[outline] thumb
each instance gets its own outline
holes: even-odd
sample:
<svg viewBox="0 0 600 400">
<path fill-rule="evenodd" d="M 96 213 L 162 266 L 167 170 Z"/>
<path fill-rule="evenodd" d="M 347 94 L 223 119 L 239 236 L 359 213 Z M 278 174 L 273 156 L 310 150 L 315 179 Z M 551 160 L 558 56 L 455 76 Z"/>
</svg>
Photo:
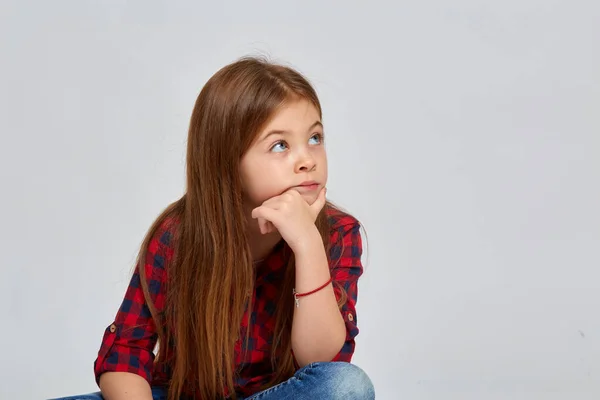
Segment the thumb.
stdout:
<svg viewBox="0 0 600 400">
<path fill-rule="evenodd" d="M 320 192 L 317 198 L 313 204 L 312 203 L 311 208 L 313 211 L 315 216 L 319 213 L 324 206 L 326 202 L 326 194 L 327 190 L 324 186 Z"/>
</svg>

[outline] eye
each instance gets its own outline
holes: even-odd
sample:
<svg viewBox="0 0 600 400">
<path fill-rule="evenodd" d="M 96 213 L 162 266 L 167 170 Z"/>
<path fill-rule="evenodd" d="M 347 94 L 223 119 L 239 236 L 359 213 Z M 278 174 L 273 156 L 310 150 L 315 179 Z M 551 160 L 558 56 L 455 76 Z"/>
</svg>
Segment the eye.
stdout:
<svg viewBox="0 0 600 400">
<path fill-rule="evenodd" d="M 316 140 L 316 143 L 314 144 L 318 144 L 322 143 L 323 139 L 323 135 L 320 133 L 316 133 L 309 139 L 312 140 Z"/>
<path fill-rule="evenodd" d="M 280 152 L 285 150 L 286 148 L 287 150 L 287 144 L 284 142 L 286 141 L 278 141 L 280 142 L 276 142 L 271 148 L 270 151 L 276 152 Z"/>
</svg>

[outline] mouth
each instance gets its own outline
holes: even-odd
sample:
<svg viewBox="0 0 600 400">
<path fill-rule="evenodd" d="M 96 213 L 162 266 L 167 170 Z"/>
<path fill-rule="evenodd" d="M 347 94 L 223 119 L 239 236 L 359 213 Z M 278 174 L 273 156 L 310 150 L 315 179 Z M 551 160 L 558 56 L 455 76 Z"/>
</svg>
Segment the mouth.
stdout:
<svg viewBox="0 0 600 400">
<path fill-rule="evenodd" d="M 302 183 L 296 187 L 303 190 L 313 191 L 319 188 L 319 183 L 314 181 L 306 181 Z"/>
</svg>

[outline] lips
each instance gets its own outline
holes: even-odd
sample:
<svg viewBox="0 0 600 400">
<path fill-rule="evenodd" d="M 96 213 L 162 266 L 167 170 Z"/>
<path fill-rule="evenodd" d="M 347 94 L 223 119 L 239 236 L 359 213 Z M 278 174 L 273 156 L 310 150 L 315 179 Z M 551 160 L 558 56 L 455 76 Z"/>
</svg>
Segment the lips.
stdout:
<svg viewBox="0 0 600 400">
<path fill-rule="evenodd" d="M 318 182 L 314 181 L 306 181 L 304 182 L 297 186 L 307 187 L 316 186 L 318 186 Z"/>
<path fill-rule="evenodd" d="M 313 181 L 306 181 L 295 187 L 297 188 L 296 189 L 302 192 L 309 191 L 307 192 L 312 192 L 317 190 L 320 186 L 321 185 L 317 182 Z"/>
</svg>

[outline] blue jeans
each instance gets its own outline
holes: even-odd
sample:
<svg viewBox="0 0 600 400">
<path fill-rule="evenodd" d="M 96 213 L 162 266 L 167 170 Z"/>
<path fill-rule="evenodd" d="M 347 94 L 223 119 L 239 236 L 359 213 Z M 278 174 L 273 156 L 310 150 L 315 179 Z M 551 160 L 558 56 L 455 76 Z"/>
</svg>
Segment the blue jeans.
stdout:
<svg viewBox="0 0 600 400">
<path fill-rule="evenodd" d="M 353 364 L 342 362 L 316 362 L 308 365 L 298 370 L 293 377 L 282 383 L 255 394 L 243 400 L 317 400 L 370 400 L 375 398 L 375 392 L 371 380 L 363 370 Z M 89 394 L 62 398 L 57 400 L 103 400 L 101 393 L 97 392 Z M 152 391 L 153 400 L 166 400 L 167 391 L 163 388 L 153 386 Z"/>
</svg>

